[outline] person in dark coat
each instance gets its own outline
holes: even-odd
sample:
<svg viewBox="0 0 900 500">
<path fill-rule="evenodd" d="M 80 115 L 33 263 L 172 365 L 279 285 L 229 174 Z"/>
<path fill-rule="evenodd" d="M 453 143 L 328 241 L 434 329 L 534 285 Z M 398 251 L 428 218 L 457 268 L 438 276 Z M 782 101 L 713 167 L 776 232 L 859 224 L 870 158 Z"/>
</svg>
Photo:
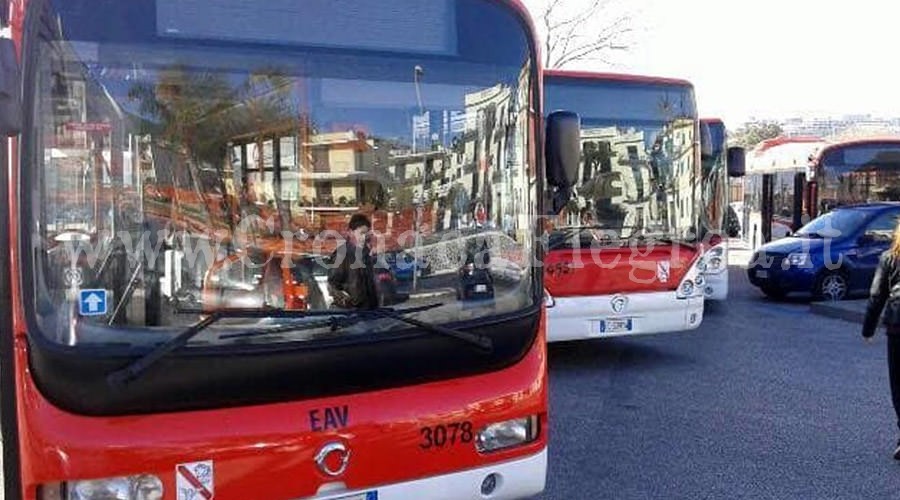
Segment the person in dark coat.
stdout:
<svg viewBox="0 0 900 500">
<path fill-rule="evenodd" d="M 882 323 L 886 328 L 888 355 L 888 364 L 890 383 L 893 405 L 897 415 L 898 427 L 900 427 L 900 223 L 895 230 L 891 247 L 881 255 L 880 261 L 872 282 L 862 333 L 863 337 L 870 342 L 875 334 L 879 321 L 883 317 Z M 893 455 L 895 460 L 900 460 L 900 440 L 898 441 Z"/>
<path fill-rule="evenodd" d="M 333 267 L 329 270 L 328 281 L 329 291 L 333 299 L 333 303 L 336 307 L 346 309 L 373 309 L 379 306 L 374 269 L 375 259 L 371 254 L 371 250 L 367 242 L 367 236 L 371 227 L 369 219 L 364 214 L 354 214 L 349 221 L 349 234 L 347 240 L 338 247 L 333 254 L 331 260 Z"/>
</svg>

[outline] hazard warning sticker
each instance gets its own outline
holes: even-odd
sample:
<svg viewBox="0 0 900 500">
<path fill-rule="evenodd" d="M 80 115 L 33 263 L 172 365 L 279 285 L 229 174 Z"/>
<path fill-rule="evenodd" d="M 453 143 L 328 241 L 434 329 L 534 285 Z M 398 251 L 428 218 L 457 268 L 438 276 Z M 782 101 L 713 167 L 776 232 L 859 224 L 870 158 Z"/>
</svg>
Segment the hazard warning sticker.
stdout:
<svg viewBox="0 0 900 500">
<path fill-rule="evenodd" d="M 181 464 L 177 465 L 175 470 L 176 480 L 176 494 L 177 500 L 212 500 L 214 497 L 214 488 L 213 461 L 205 461 Z"/>
</svg>

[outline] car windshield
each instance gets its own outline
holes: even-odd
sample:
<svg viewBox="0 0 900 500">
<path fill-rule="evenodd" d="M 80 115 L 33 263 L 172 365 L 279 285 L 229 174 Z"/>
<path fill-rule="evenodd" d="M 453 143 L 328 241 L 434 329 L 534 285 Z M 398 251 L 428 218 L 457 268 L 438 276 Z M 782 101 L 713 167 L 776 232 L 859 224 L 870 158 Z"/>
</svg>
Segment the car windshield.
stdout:
<svg viewBox="0 0 900 500">
<path fill-rule="evenodd" d="M 869 218 L 868 213 L 862 210 L 844 209 L 837 209 L 814 219 L 797 231 L 795 235 L 803 237 L 836 238 L 850 235 L 856 232 Z"/>
<path fill-rule="evenodd" d="M 499 4 L 463 0 L 306 2 L 275 0 L 266 4 L 208 0 L 120 2 L 47 1 L 29 76 L 31 128 L 24 138 L 31 219 L 25 227 L 33 249 L 32 298 L 41 330 L 51 340 L 72 345 L 99 342 L 159 342 L 199 316 L 180 311 L 263 308 L 323 311 L 343 304 L 398 307 L 442 304 L 427 313 L 430 321 L 451 322 L 507 313 L 531 306 L 537 294 L 531 271 L 537 193 L 529 141 L 535 94 L 533 51 L 519 18 Z M 475 248 L 488 279 L 462 279 L 460 271 Z M 246 319 L 216 322 L 197 341 L 217 341 L 219 330 L 248 324 Z M 380 319 L 360 326 L 370 331 L 405 324 Z M 411 278 L 396 267 L 424 267 Z M 470 26 L 492 26 L 490 31 L 474 33 Z"/>
<path fill-rule="evenodd" d="M 638 234 L 662 236 L 675 239 L 692 239 L 696 232 L 696 205 L 693 199 L 695 177 L 699 175 L 695 147 L 696 108 L 692 88 L 686 84 L 655 81 L 566 77 L 555 75 L 545 79 L 545 109 L 568 109 L 580 114 L 582 121 L 582 158 L 574 196 L 565 209 L 562 226 L 603 229 L 608 238 L 624 240 Z"/>
</svg>

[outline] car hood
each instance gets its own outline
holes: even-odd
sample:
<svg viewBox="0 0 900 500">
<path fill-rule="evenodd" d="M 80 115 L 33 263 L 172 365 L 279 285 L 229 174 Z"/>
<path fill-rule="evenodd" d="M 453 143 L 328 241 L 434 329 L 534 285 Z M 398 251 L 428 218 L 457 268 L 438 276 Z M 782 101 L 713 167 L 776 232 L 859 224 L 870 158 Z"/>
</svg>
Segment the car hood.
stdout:
<svg viewBox="0 0 900 500">
<path fill-rule="evenodd" d="M 828 240 L 821 238 L 785 237 L 765 244 L 758 248 L 758 252 L 778 254 L 803 253 L 813 253 L 820 252 Z M 830 240 L 832 245 L 837 242 Z"/>
</svg>

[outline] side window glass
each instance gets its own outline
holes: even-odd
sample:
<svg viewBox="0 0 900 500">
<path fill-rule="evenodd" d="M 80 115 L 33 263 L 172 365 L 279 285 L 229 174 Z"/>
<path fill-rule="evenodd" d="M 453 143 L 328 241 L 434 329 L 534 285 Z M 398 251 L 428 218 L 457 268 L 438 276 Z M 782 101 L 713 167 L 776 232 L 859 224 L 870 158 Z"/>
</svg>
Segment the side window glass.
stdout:
<svg viewBox="0 0 900 500">
<path fill-rule="evenodd" d="M 897 224 L 899 212 L 889 212 L 876 217 L 868 226 L 865 231 L 866 236 L 877 242 L 890 242 Z"/>
</svg>

